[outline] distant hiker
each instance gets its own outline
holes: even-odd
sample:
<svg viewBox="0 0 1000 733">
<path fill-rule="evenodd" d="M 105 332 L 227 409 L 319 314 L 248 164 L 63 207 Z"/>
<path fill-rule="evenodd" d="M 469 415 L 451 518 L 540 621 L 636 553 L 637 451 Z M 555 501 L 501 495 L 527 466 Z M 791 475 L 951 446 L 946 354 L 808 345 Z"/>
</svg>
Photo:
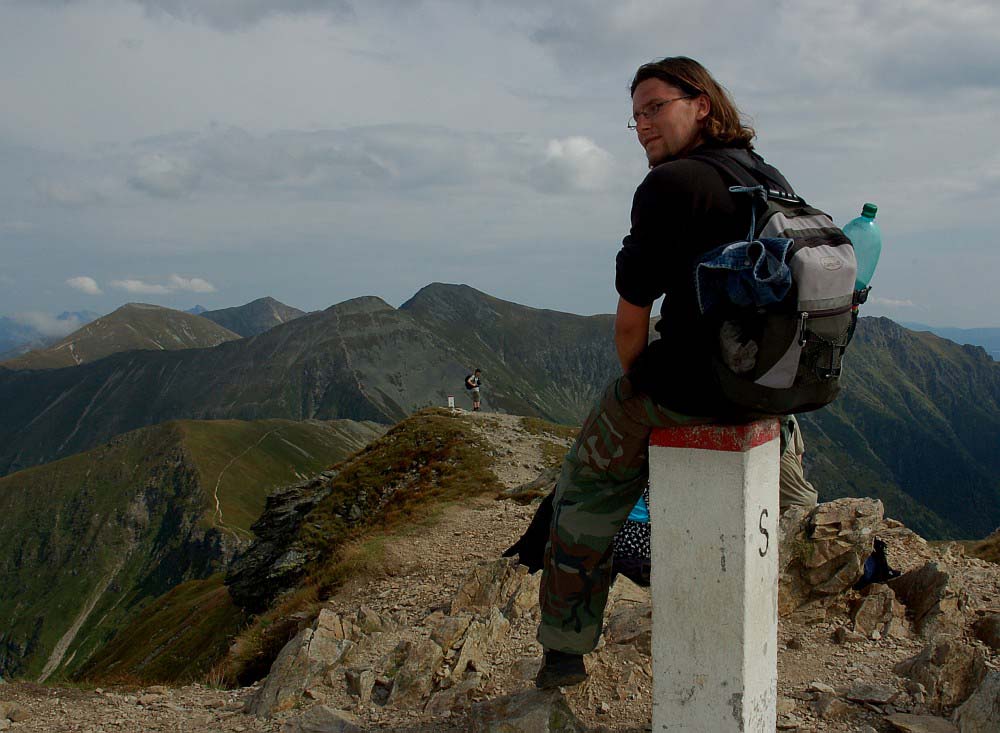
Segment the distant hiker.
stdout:
<svg viewBox="0 0 1000 733">
<path fill-rule="evenodd" d="M 743 124 L 731 97 L 699 63 L 684 57 L 673 57 L 640 66 L 631 84 L 632 112 L 629 128 L 634 129 L 651 168 L 632 199 L 631 229 L 617 256 L 616 286 L 619 296 L 614 338 L 623 375 L 611 382 L 586 420 L 564 462 L 553 501 L 553 514 L 540 591 L 541 621 L 537 637 L 546 654 L 535 685 L 544 688 L 580 683 L 587 677 L 583 656 L 598 644 L 612 574 L 613 540 L 648 484 L 648 438 L 654 428 L 751 419 L 754 415 L 734 407 L 722 393 L 711 369 L 720 334 L 708 332 L 700 313 L 694 275 L 699 259 L 722 245 L 746 239 L 752 198 L 735 194 L 716 166 L 690 157 L 693 153 L 726 155 L 751 174 L 776 182 L 783 190 L 792 191 L 782 175 L 753 151 L 754 130 Z M 662 337 L 648 346 L 648 330 L 652 304 L 665 293 L 658 329 Z"/>
<path fill-rule="evenodd" d="M 466 389 L 470 391 L 470 395 L 473 402 L 473 411 L 479 411 L 481 406 L 481 370 L 477 368 L 474 372 L 466 377 L 465 384 Z"/>
</svg>

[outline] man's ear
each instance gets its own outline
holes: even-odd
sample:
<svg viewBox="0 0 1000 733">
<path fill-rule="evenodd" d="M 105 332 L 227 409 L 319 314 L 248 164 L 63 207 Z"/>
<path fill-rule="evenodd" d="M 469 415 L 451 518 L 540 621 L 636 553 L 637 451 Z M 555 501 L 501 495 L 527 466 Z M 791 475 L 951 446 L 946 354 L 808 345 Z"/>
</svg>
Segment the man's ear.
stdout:
<svg viewBox="0 0 1000 733">
<path fill-rule="evenodd" d="M 707 118 L 711 111 L 711 102 L 707 94 L 701 94 L 695 99 L 696 111 L 696 117 L 697 121 L 701 121 Z"/>
</svg>

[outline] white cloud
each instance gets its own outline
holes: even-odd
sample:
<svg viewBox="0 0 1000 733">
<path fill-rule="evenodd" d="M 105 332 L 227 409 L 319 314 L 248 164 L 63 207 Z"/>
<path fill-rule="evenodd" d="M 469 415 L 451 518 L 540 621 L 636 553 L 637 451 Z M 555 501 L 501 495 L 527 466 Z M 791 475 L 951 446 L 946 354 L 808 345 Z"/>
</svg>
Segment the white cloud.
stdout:
<svg viewBox="0 0 1000 733">
<path fill-rule="evenodd" d="M 216 288 L 209 282 L 201 278 L 196 277 L 192 278 L 185 278 L 173 273 L 168 280 L 168 287 L 173 290 L 178 290 L 199 293 L 209 293 L 216 292 Z"/>
<path fill-rule="evenodd" d="M 67 285 L 88 295 L 101 295 L 103 292 L 97 283 L 95 279 L 87 276 L 77 276 L 69 278 L 65 281 Z"/>
<path fill-rule="evenodd" d="M 163 285 L 150 283 L 137 279 L 126 279 L 122 280 L 113 280 L 111 283 L 112 286 L 133 294 L 169 294 L 171 289 Z"/>
<path fill-rule="evenodd" d="M 151 153 L 141 156 L 137 162 L 134 173 L 129 177 L 128 182 L 132 187 L 151 195 L 164 198 L 180 198 L 190 193 L 197 188 L 200 177 L 198 170 L 192 161 L 186 157 L 162 153 Z"/>
<path fill-rule="evenodd" d="M 83 324 L 80 318 L 74 315 L 63 318 L 59 318 L 43 312 L 30 311 L 13 314 L 12 319 L 16 322 L 34 329 L 44 336 L 59 338 L 79 329 Z"/>
<path fill-rule="evenodd" d="M 103 199 L 102 193 L 94 188 L 85 184 L 77 182 L 42 179 L 35 181 L 35 188 L 40 196 L 52 203 L 64 206 L 83 206 L 98 203 Z"/>
<path fill-rule="evenodd" d="M 549 141 L 543 161 L 533 168 L 530 175 L 532 184 L 542 191 L 578 191 L 591 192 L 605 190 L 612 180 L 615 166 L 613 156 L 587 137 L 577 136 Z"/>
<path fill-rule="evenodd" d="M 33 225 L 29 222 L 21 220 L 0 220 L 0 230 L 11 231 L 21 233 L 26 232 L 32 229 Z"/>
<path fill-rule="evenodd" d="M 876 305 L 880 305 L 888 307 L 916 307 L 917 304 L 911 300 L 907 299 L 895 299 L 879 297 L 872 297 L 869 302 Z"/>
<path fill-rule="evenodd" d="M 153 16 L 164 15 L 180 21 L 203 24 L 221 31 L 243 30 L 273 16 L 313 13 L 326 15 L 333 19 L 351 17 L 354 11 L 351 3 L 344 0 L 133 0 Z"/>
<path fill-rule="evenodd" d="M 198 277 L 187 278 L 176 274 L 171 274 L 165 284 L 149 282 L 145 280 L 133 278 L 111 281 L 112 286 L 133 294 L 164 295 L 180 291 L 198 293 L 211 293 L 216 292 L 215 286 L 205 279 Z"/>
</svg>

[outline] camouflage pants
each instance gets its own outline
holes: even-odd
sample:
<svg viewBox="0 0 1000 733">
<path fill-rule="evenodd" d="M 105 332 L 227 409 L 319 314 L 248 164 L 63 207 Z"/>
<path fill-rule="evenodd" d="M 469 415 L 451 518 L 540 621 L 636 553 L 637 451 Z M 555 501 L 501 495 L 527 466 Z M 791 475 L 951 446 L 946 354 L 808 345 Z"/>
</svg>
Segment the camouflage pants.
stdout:
<svg viewBox="0 0 1000 733">
<path fill-rule="evenodd" d="M 712 419 L 685 416 L 657 405 L 646 395 L 635 391 L 627 377 L 621 377 L 610 384 L 582 427 L 580 435 L 564 460 L 553 503 L 553 517 L 544 563 L 540 594 L 541 619 L 537 639 L 547 649 L 583 654 L 592 651 L 598 644 L 611 580 L 613 539 L 642 493 L 648 478 L 648 439 L 653 428 L 707 423 Z"/>
</svg>

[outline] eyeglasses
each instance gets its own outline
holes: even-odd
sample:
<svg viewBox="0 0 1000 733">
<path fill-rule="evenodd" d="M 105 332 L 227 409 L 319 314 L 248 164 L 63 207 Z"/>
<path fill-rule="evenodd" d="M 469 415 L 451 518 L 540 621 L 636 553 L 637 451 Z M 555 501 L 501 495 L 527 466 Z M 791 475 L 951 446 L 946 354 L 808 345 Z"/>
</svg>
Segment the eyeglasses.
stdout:
<svg viewBox="0 0 1000 733">
<path fill-rule="evenodd" d="M 691 98 L 696 95 L 687 95 L 681 97 L 665 100 L 653 102 L 649 104 L 642 110 L 636 112 L 634 116 L 630 117 L 626 127 L 630 130 L 636 130 L 639 120 L 644 117 L 651 122 L 664 106 L 672 102 Z"/>
</svg>

